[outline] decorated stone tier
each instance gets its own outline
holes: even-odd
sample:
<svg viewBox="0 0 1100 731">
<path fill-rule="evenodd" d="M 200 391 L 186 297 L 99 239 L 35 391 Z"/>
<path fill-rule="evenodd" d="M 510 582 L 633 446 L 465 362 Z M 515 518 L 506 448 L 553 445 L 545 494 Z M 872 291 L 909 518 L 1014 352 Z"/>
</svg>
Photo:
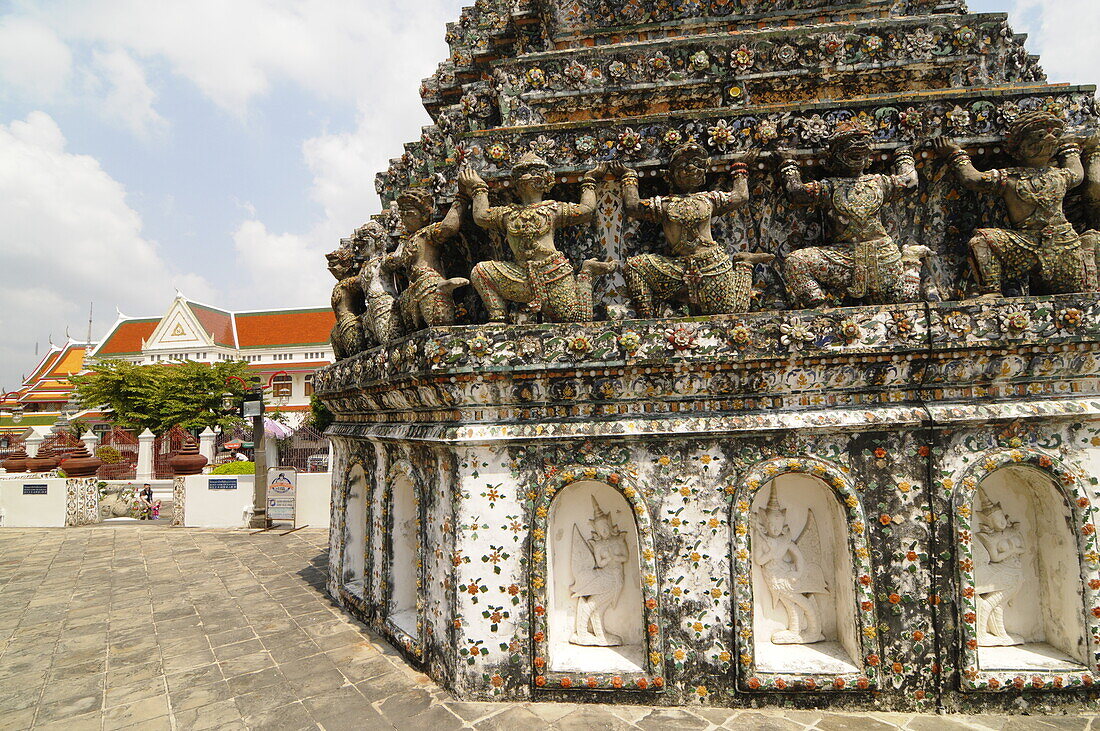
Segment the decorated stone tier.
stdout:
<svg viewBox="0 0 1100 731">
<path fill-rule="evenodd" d="M 378 180 L 386 210 L 330 253 L 338 363 L 317 373 L 316 390 L 336 415 L 330 590 L 341 605 L 379 630 L 414 663 L 462 698 L 665 704 L 853 706 L 911 710 L 1031 710 L 1100 704 L 1100 559 L 1094 512 L 1100 503 L 1100 300 L 1097 265 L 1100 176 L 1094 87 L 1050 85 L 1003 15 L 969 15 L 961 2 L 523 0 L 479 3 L 447 30 L 452 56 L 421 89 L 434 122 Z"/>
</svg>

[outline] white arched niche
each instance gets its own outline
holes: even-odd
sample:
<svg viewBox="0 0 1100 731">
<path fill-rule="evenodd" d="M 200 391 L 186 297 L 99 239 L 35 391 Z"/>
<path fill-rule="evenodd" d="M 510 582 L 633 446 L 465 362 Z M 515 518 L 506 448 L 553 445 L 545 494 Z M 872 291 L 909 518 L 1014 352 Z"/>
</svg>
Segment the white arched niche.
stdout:
<svg viewBox="0 0 1100 731">
<path fill-rule="evenodd" d="M 1030 466 L 1007 466 L 983 479 L 973 501 L 971 522 L 977 613 L 979 667 L 983 670 L 1081 670 L 1088 664 L 1082 572 L 1072 512 L 1060 490 L 1046 473 Z"/>
<path fill-rule="evenodd" d="M 364 585 L 367 525 L 366 504 L 367 483 L 365 471 L 362 465 L 355 464 L 349 472 L 345 506 L 343 561 L 343 582 L 345 590 L 360 598 L 364 597 Z"/>
<path fill-rule="evenodd" d="M 548 634 L 549 670 L 555 672 L 611 672 L 634 673 L 645 672 L 645 644 L 638 532 L 632 507 L 619 491 L 602 482 L 586 481 L 571 484 L 558 492 L 551 505 L 547 532 Z"/>
<path fill-rule="evenodd" d="M 399 474 L 393 480 L 391 490 L 392 519 L 389 572 L 391 591 L 389 620 L 412 638 L 418 636 L 418 615 L 419 531 L 418 512 L 414 484 L 407 474 Z"/>
<path fill-rule="evenodd" d="M 841 674 L 859 672 L 862 654 L 858 631 L 855 585 L 845 517 L 835 492 L 823 482 L 811 476 L 793 473 L 780 475 L 757 492 L 752 504 L 752 558 L 754 651 L 757 671 L 778 673 Z"/>
</svg>

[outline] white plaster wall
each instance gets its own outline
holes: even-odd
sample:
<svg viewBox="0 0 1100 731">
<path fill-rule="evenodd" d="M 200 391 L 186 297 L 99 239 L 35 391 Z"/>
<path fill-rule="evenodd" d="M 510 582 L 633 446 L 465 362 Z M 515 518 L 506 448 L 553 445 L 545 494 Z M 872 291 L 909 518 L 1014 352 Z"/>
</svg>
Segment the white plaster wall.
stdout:
<svg viewBox="0 0 1100 731">
<path fill-rule="evenodd" d="M 21 479 L 0 479 L 0 508 L 3 512 L 2 527 L 64 527 L 66 520 L 66 479 L 40 479 L 24 475 Z M 47 485 L 47 495 L 22 495 L 23 484 Z"/>
<path fill-rule="evenodd" d="M 312 528 L 328 528 L 330 524 L 332 484 L 332 473 L 299 473 L 297 477 L 296 520 L 296 526 L 303 526 L 307 525 Z"/>
<path fill-rule="evenodd" d="M 845 520 L 834 491 L 816 478 L 800 474 L 785 474 L 758 491 L 752 505 L 754 515 L 765 508 L 770 498 L 772 484 L 776 485 L 779 502 L 786 510 L 787 523 L 794 537 L 802 536 L 799 545 L 806 561 L 819 563 L 829 585 L 829 593 L 816 596 L 825 643 L 839 643 L 850 662 L 857 665 L 860 656 L 854 590 L 854 581 Z M 793 652 L 792 646 L 772 645 L 771 638 L 774 632 L 788 628 L 786 612 L 775 600 L 754 559 L 753 578 L 755 644 L 758 658 L 772 661 Z M 804 534 L 811 509 L 816 519 L 820 542 L 819 551 L 815 552 Z"/>
<path fill-rule="evenodd" d="M 418 592 L 419 532 L 415 488 L 408 476 L 401 474 L 396 476 L 391 487 L 392 505 L 391 560 L 390 572 L 392 591 L 389 610 L 392 619 L 411 636 L 417 636 L 417 596 Z"/>
<path fill-rule="evenodd" d="M 551 670 L 567 670 L 581 672 L 640 671 L 639 663 L 644 662 L 642 600 L 638 533 L 631 506 L 616 489 L 598 482 L 577 482 L 560 491 L 551 505 L 548 540 L 549 582 L 550 586 L 548 622 Z M 629 557 L 624 567 L 624 586 L 617 602 L 604 615 L 605 631 L 623 638 L 623 646 L 615 648 L 597 648 L 570 646 L 569 639 L 574 630 L 577 601 L 572 597 L 571 588 L 574 579 L 571 561 L 574 526 L 579 527 L 582 537 L 590 540 L 592 533 L 593 497 L 604 512 L 610 513 L 615 526 L 626 534 Z"/>
<path fill-rule="evenodd" d="M 386 449 L 380 444 L 370 445 L 375 452 L 374 469 L 366 489 L 366 499 L 370 507 L 371 528 L 368 534 L 370 543 L 366 550 L 370 558 L 370 575 L 366 581 L 365 596 L 370 604 L 380 607 L 382 600 L 382 585 L 383 571 L 387 562 L 385 543 L 383 500 L 386 486 L 385 476 L 388 470 L 388 458 Z"/>
<path fill-rule="evenodd" d="M 345 525 L 345 544 L 343 560 L 344 573 L 343 578 L 344 584 L 362 584 L 365 572 L 366 506 L 366 494 L 368 482 L 363 467 L 356 464 L 350 471 L 347 495 Z"/>
<path fill-rule="evenodd" d="M 247 528 L 246 511 L 253 506 L 254 475 L 219 476 L 203 475 L 185 476 L 185 492 L 184 523 L 186 527 L 211 528 Z M 237 490 L 209 490 L 210 479 L 233 479 L 237 479 Z"/>
<path fill-rule="evenodd" d="M 1071 514 L 1059 490 L 1041 473 L 1025 467 L 1011 467 L 997 471 L 983 481 L 981 487 L 990 501 L 1000 502 L 1010 521 L 1019 522 L 1026 544 L 1022 588 L 1007 604 L 1005 610 L 1006 629 L 1012 637 L 1029 643 L 1047 643 L 1087 665 L 1084 620 L 1083 585 L 1076 541 L 1069 522 Z M 979 585 L 983 578 L 976 576 Z"/>
</svg>

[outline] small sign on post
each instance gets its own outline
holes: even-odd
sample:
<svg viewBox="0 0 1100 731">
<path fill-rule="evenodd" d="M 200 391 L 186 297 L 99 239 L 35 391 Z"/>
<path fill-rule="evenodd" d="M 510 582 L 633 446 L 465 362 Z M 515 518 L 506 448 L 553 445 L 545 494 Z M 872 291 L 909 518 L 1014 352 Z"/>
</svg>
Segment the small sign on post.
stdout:
<svg viewBox="0 0 1100 731">
<path fill-rule="evenodd" d="M 295 523 L 296 498 L 297 490 L 297 472 L 295 468 L 284 467 L 274 468 L 268 468 L 267 485 L 267 518 L 273 522 L 286 522 Z"/>
</svg>

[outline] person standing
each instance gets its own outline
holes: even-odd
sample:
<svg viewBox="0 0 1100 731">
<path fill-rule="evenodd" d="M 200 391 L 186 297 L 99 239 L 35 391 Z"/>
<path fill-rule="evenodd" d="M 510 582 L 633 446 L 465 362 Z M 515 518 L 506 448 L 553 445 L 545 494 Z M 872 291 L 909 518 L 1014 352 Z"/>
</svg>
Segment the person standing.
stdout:
<svg viewBox="0 0 1100 731">
<path fill-rule="evenodd" d="M 139 493 L 139 495 L 142 505 L 142 511 L 141 520 L 152 520 L 153 508 L 153 492 L 150 483 L 145 483 Z"/>
</svg>

